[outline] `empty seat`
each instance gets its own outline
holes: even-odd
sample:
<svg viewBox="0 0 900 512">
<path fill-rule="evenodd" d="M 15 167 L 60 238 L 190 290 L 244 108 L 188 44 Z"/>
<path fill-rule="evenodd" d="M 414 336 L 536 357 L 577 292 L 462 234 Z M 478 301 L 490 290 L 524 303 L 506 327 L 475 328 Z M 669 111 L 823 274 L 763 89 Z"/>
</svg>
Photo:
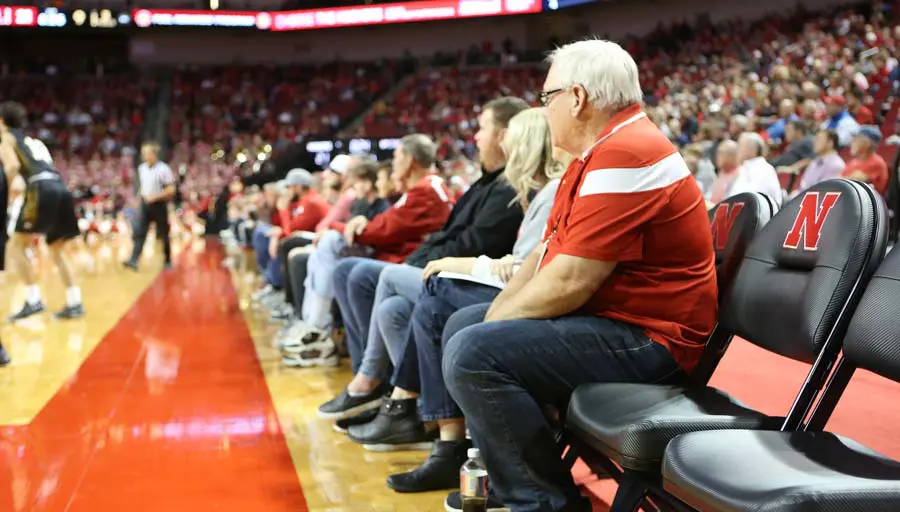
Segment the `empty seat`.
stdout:
<svg viewBox="0 0 900 512">
<path fill-rule="evenodd" d="M 816 511 L 900 511 L 900 463 L 877 453 L 849 439 L 829 433 L 811 431 L 795 432 L 758 432 L 737 430 L 692 433 L 674 438 L 666 450 L 663 467 L 664 487 L 672 494 L 699 510 Z M 863 368 L 895 381 L 900 381 L 900 279 L 900 251 L 892 251 L 870 282 L 851 322 L 844 340 L 843 357 L 810 420 L 810 428 L 825 424 L 854 369 Z"/>
<path fill-rule="evenodd" d="M 666 446 L 673 437 L 690 432 L 724 429 L 769 429 L 790 428 L 803 418 L 839 352 L 840 340 L 861 293 L 861 284 L 867 282 L 885 252 L 887 220 L 884 205 L 869 188 L 847 180 L 833 180 L 818 184 L 786 205 L 759 233 L 748 250 L 731 287 L 721 301 L 719 328 L 731 332 L 773 353 L 811 364 L 809 380 L 786 418 L 770 417 L 744 406 L 725 393 L 705 385 L 663 386 L 644 384 L 592 384 L 579 387 L 573 395 L 568 411 L 567 428 L 576 439 L 577 447 L 595 449 L 627 470 L 656 473 Z"/>
</svg>

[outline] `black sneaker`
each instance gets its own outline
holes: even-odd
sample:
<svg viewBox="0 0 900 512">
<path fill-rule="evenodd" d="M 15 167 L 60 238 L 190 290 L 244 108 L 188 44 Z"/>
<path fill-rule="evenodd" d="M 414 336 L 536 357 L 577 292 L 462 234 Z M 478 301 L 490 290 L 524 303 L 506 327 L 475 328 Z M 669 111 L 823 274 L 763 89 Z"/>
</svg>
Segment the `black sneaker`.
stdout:
<svg viewBox="0 0 900 512">
<path fill-rule="evenodd" d="M 378 409 L 370 409 L 358 415 L 339 420 L 333 425 L 333 429 L 337 432 L 346 434 L 351 426 L 363 425 L 372 421 L 378 416 Z"/>
<path fill-rule="evenodd" d="M 467 451 L 472 445 L 471 441 L 465 439 L 460 441 L 435 441 L 431 453 L 422 465 L 408 472 L 391 475 L 387 479 L 387 487 L 401 493 L 412 493 L 454 489 L 460 485 L 460 467 L 467 461 Z"/>
<path fill-rule="evenodd" d="M 351 396 L 346 388 L 335 398 L 321 405 L 318 409 L 318 413 L 319 417 L 325 419 L 338 420 L 354 416 L 371 409 L 378 409 L 385 391 L 384 386 L 380 386 L 372 392 L 368 394 L 359 396 Z"/>
<path fill-rule="evenodd" d="M 164 270 L 172 270 L 173 268 L 173 264 L 170 262 L 165 262 L 164 265 Z"/>
<path fill-rule="evenodd" d="M 21 310 L 8 318 L 8 322 L 10 323 L 25 319 L 34 315 L 44 312 L 46 308 L 42 301 L 35 304 L 30 303 L 26 301 Z"/>
<path fill-rule="evenodd" d="M 11 362 L 11 359 L 8 353 L 5 348 L 1 343 L 0 346 L 0 367 L 1 367 L 5 366 Z"/>
<path fill-rule="evenodd" d="M 54 318 L 64 320 L 81 318 L 85 315 L 85 311 L 82 304 L 72 306 L 66 305 L 63 309 L 53 314 Z"/>
<path fill-rule="evenodd" d="M 445 501 L 445 510 L 448 512 L 460 512 L 463 510 L 461 496 L 459 491 L 452 491 L 447 497 Z M 489 491 L 486 510 L 494 512 L 510 512 L 510 509 L 506 507 Z"/>
<path fill-rule="evenodd" d="M 127 261 L 122 263 L 122 265 L 126 268 L 136 272 L 139 271 L 139 267 L 137 263 L 132 261 Z"/>
<path fill-rule="evenodd" d="M 417 408 L 417 399 L 388 399 L 384 400 L 376 418 L 367 424 L 352 427 L 348 429 L 348 437 L 352 440 L 363 445 L 365 449 L 378 452 L 408 450 L 430 450 L 436 437 L 437 429 L 426 435 L 425 426 L 419 416 Z"/>
</svg>

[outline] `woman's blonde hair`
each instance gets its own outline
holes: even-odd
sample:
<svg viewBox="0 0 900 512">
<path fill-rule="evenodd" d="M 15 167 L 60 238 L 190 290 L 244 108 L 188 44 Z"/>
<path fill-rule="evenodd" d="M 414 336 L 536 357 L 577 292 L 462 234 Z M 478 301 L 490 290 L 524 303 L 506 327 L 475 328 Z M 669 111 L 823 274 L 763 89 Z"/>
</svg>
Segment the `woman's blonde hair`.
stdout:
<svg viewBox="0 0 900 512">
<path fill-rule="evenodd" d="M 506 167 L 504 173 L 505 178 L 516 192 L 516 196 L 512 202 L 519 202 L 525 210 L 528 205 L 528 197 L 530 192 L 539 188 L 545 183 L 562 175 L 565 169 L 563 163 L 554 158 L 549 126 L 545 113 L 539 108 L 532 108 L 521 112 L 513 117 L 510 122 L 501 145 L 507 156 Z"/>
</svg>

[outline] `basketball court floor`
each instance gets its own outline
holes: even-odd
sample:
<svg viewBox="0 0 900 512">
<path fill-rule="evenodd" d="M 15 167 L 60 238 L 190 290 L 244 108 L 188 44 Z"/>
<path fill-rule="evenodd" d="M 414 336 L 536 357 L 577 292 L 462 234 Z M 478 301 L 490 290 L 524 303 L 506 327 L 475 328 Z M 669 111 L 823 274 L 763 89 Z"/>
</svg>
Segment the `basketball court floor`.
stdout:
<svg viewBox="0 0 900 512">
<path fill-rule="evenodd" d="M 217 244 L 198 241 L 180 251 L 175 270 L 162 274 L 159 255 L 146 260 L 140 273 L 125 272 L 119 264 L 130 246 L 100 244 L 79 255 L 78 265 L 88 317 L 69 323 L 54 321 L 47 315 L 15 325 L 2 324 L 0 333 L 14 360 L 0 375 L 0 512 L 247 511 L 419 512 L 443 510 L 444 492 L 402 496 L 386 488 L 385 476 L 417 466 L 427 453 L 369 453 L 332 430 L 331 423 L 316 418 L 316 406 L 335 395 L 350 380 L 349 369 L 284 369 L 270 339 L 277 327 L 248 305 L 252 284 L 245 275 L 222 268 L 223 251 Z M 870 374 L 857 374 L 829 427 L 893 457 L 900 457 L 899 411 L 900 387 Z M 743 342 L 735 342 L 713 381 L 749 404 L 774 414 L 787 408 L 805 373 L 804 366 L 775 360 Z M 51 311 L 61 304 L 62 291 L 50 265 L 41 261 L 42 288 Z M 593 479 L 580 466 L 575 473 L 598 498 L 596 510 L 604 510 L 615 485 Z M 0 312 L 11 311 L 22 300 L 10 275 L 0 277 Z"/>
</svg>

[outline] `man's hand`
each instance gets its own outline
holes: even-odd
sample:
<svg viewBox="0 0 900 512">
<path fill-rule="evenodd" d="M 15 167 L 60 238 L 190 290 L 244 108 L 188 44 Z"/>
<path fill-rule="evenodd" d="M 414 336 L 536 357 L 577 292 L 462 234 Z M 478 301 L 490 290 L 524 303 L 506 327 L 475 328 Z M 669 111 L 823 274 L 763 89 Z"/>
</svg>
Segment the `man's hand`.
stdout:
<svg viewBox="0 0 900 512">
<path fill-rule="evenodd" d="M 284 210 L 290 207 L 290 197 L 285 194 L 283 194 L 277 198 L 276 203 L 276 209 L 280 210 Z"/>
<path fill-rule="evenodd" d="M 427 280 L 431 276 L 445 271 L 463 274 L 471 274 L 476 258 L 461 258 L 448 257 L 430 261 L 426 266 L 423 273 L 423 280 Z"/>
<path fill-rule="evenodd" d="M 368 224 L 368 219 L 364 216 L 356 216 L 348 221 L 344 230 L 344 237 L 348 246 L 352 246 L 357 236 L 362 233 Z"/>
<path fill-rule="evenodd" d="M 496 276 L 505 283 L 509 282 L 515 272 L 515 267 L 516 263 L 513 255 L 507 255 L 500 259 L 495 259 L 491 261 L 491 273 Z"/>
</svg>

